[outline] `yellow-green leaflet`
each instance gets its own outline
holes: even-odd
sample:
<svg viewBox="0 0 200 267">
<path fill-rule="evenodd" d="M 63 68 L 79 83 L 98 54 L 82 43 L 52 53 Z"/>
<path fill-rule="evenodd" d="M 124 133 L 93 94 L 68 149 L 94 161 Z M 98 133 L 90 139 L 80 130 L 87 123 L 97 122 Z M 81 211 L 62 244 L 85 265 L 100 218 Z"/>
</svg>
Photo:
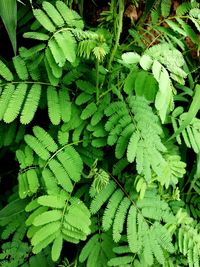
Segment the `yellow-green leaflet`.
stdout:
<svg viewBox="0 0 200 267">
<path fill-rule="evenodd" d="M 63 244 L 63 239 L 61 234 L 59 234 L 55 239 L 53 243 L 52 249 L 51 251 L 52 259 L 53 261 L 57 261 L 59 259 L 61 252 Z"/>
</svg>

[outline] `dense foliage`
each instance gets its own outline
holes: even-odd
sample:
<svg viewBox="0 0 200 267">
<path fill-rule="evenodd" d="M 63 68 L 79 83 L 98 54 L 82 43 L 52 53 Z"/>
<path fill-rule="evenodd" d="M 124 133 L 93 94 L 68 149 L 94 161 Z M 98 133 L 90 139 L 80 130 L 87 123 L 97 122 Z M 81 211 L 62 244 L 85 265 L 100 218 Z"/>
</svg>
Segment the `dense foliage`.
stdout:
<svg viewBox="0 0 200 267">
<path fill-rule="evenodd" d="M 198 115 L 200 103 L 199 60 L 200 7 L 197 0 L 186 1 L 174 7 L 172 1 L 146 1 L 144 8 L 142 2 L 133 0 L 131 4 L 121 0 L 111 0 L 110 5 L 102 12 L 96 28 L 84 23 L 78 11 L 83 13 L 81 1 L 61 1 L 37 1 L 18 6 L 18 33 L 28 40 L 18 50 L 18 54 L 7 62 L 2 56 L 0 63 L 0 128 L 1 196 L 0 225 L 1 238 L 0 267 L 71 266 L 103 267 L 107 266 L 133 267 L 160 266 L 169 267 L 183 266 L 198 267 L 200 263 L 200 122 Z M 123 23 L 130 7 L 134 13 L 143 8 L 143 14 L 129 22 L 129 33 L 123 36 Z M 73 3 L 76 10 L 71 9 Z"/>
</svg>

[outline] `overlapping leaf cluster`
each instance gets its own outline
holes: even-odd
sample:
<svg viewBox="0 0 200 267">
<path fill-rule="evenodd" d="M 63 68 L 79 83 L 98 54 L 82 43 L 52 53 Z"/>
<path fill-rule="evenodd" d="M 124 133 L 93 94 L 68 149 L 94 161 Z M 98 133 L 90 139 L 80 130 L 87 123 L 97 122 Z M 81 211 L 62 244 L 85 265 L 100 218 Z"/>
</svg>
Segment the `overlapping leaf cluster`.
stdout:
<svg viewBox="0 0 200 267">
<path fill-rule="evenodd" d="M 151 43 L 146 46 L 142 36 L 134 41 L 137 45 L 134 50 L 125 43 L 117 53 L 119 37 L 116 27 L 114 37 L 106 29 L 85 30 L 82 18 L 63 1 L 40 1 L 41 4 L 32 3 L 26 18 L 31 24 L 30 28 L 24 32 L 24 37 L 33 40 L 33 46 L 19 48 L 19 54 L 8 64 L 4 60 L 0 60 L 0 147 L 13 153 L 18 167 L 18 174 L 15 174 L 15 184 L 8 198 L 8 203 L 0 212 L 0 222 L 2 242 L 0 256 L 0 266 L 6 267 L 29 266 L 81 266 L 94 267 L 117 266 L 135 266 L 139 267 L 152 266 L 183 266 L 198 267 L 200 263 L 199 201 L 200 187 L 200 125 L 198 116 L 200 88 L 195 68 L 190 63 L 191 57 L 183 53 L 185 41 L 178 36 L 189 37 L 197 48 L 198 44 L 195 35 L 199 29 L 199 7 L 197 2 L 184 3 L 177 8 L 175 17 L 170 17 L 171 1 L 153 1 L 146 6 L 142 19 L 149 13 L 156 31 L 163 32 L 163 38 L 158 38 L 158 44 Z M 119 8 L 124 2 L 111 1 L 110 9 L 121 14 Z M 27 6 L 19 11 L 19 24 L 23 27 L 22 18 L 27 11 Z M 168 27 L 164 27 L 157 22 L 160 14 Z M 138 37 L 131 29 L 128 42 L 132 36 Z M 120 16 L 116 18 L 115 25 L 120 25 Z M 194 162 L 187 161 L 190 155 Z M 110 39 L 115 43 L 112 47 Z M 194 24 L 187 24 L 187 20 Z"/>
</svg>

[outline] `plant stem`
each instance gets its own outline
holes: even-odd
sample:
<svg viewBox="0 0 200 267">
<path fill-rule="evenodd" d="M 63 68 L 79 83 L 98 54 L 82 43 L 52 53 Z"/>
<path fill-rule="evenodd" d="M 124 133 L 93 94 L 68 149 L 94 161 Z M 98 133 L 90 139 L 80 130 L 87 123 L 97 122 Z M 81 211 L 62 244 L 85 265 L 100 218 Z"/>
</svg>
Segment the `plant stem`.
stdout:
<svg viewBox="0 0 200 267">
<path fill-rule="evenodd" d="M 117 49 L 119 45 L 120 37 L 122 31 L 123 23 L 124 4 L 124 0 L 119 0 L 119 13 L 115 23 L 119 23 L 118 24 L 117 30 L 118 29 L 116 34 L 115 43 L 113 48 L 111 52 L 111 53 L 107 67 L 108 71 L 110 69 L 112 62 L 116 53 Z"/>
<path fill-rule="evenodd" d="M 96 103 L 98 103 L 99 99 L 99 59 L 97 59 L 96 64 Z"/>
</svg>

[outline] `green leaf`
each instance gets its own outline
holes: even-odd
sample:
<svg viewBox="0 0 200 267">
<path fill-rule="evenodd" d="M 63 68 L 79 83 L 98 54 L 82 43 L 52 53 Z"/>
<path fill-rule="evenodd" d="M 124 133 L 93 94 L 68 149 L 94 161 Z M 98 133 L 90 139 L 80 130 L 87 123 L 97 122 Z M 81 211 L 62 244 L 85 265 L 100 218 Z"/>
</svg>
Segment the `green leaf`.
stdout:
<svg viewBox="0 0 200 267">
<path fill-rule="evenodd" d="M 50 165 L 49 166 L 51 170 L 54 174 L 57 179 L 58 183 L 59 184 L 68 192 L 72 192 L 73 188 L 73 185 L 70 179 L 69 175 L 65 170 L 62 164 L 60 164 L 57 160 L 51 159 L 48 165 Z"/>
<path fill-rule="evenodd" d="M 132 206 L 131 207 L 128 214 L 127 227 L 127 235 L 129 246 L 131 250 L 133 253 L 137 253 L 139 248 L 138 246 L 137 233 L 137 212 L 136 207 Z"/>
<path fill-rule="evenodd" d="M 15 199 L 17 200 L 15 200 L 11 202 L 2 209 L 0 211 L 0 222 L 8 218 L 17 215 L 15 214 L 19 214 L 22 213 L 25 208 L 26 204 L 27 204 L 27 200 Z"/>
<path fill-rule="evenodd" d="M 38 226 L 40 226 L 51 222 L 60 220 L 62 217 L 62 211 L 58 210 L 49 210 L 51 211 L 47 211 L 39 215 L 34 219 L 33 224 L 33 225 Z"/>
<path fill-rule="evenodd" d="M 38 107 L 41 94 L 41 85 L 39 84 L 33 84 L 28 94 L 27 95 L 25 103 L 22 110 L 20 118 L 20 122 L 23 124 L 29 124 L 32 120 Z"/>
<path fill-rule="evenodd" d="M 90 117 L 96 112 L 97 108 L 96 104 L 93 102 L 89 104 L 88 104 L 84 110 L 82 111 L 81 115 L 81 119 L 84 120 L 85 120 Z"/>
<path fill-rule="evenodd" d="M 38 139 L 31 135 L 28 134 L 24 136 L 24 139 L 26 143 L 27 143 L 30 148 L 32 148 L 39 157 L 44 160 L 48 160 L 49 156 L 50 158 L 50 153 L 48 151 L 38 140 Z"/>
<path fill-rule="evenodd" d="M 57 261 L 59 259 L 61 252 L 63 243 L 63 239 L 61 234 L 59 235 L 55 238 L 55 239 L 53 243 L 51 254 L 52 258 L 53 261 Z"/>
<path fill-rule="evenodd" d="M 4 79 L 8 81 L 12 81 L 14 78 L 12 73 L 6 65 L 0 60 L 0 74 Z"/>
<path fill-rule="evenodd" d="M 44 1 L 42 4 L 43 9 L 44 9 L 50 18 L 51 18 L 55 25 L 59 26 L 57 27 L 62 27 L 64 25 L 64 21 L 62 17 L 57 10 L 51 3 Z"/>
<path fill-rule="evenodd" d="M 61 117 L 61 112 L 59 104 L 59 100 L 58 93 L 55 87 L 51 86 L 48 86 L 47 91 L 47 95 L 48 111 L 49 117 L 52 123 L 52 124 L 57 125 L 60 123 Z"/>
<path fill-rule="evenodd" d="M 0 97 L 0 119 L 1 121 L 3 117 L 8 106 L 10 100 L 12 96 L 15 91 L 13 90 L 15 90 L 15 86 L 12 84 L 10 83 L 5 86 L 3 91 Z"/>
<path fill-rule="evenodd" d="M 151 68 L 153 61 L 153 60 L 149 55 L 145 55 L 145 54 L 140 58 L 140 62 L 139 62 L 141 67 L 145 70 L 149 70 Z"/>
<path fill-rule="evenodd" d="M 126 52 L 128 53 L 124 53 L 122 56 L 122 61 L 123 59 L 124 63 L 129 64 L 134 64 L 139 63 L 141 57 L 140 56 L 140 55 L 135 52 Z"/>
<path fill-rule="evenodd" d="M 172 5 L 171 0 L 165 0 L 161 2 L 161 12 L 163 17 L 168 17 L 170 15 L 171 3 Z"/>
<path fill-rule="evenodd" d="M 53 242 L 57 235 L 57 231 L 55 232 L 54 233 L 49 235 L 44 239 L 40 242 L 35 245 L 34 246 L 32 250 L 34 254 L 38 254 L 42 250 L 47 247 L 48 247 L 49 244 Z M 52 231 L 51 229 L 48 231 Z"/>
<path fill-rule="evenodd" d="M 37 231 L 34 235 L 31 241 L 32 245 L 35 246 L 39 244 L 39 243 L 43 241 L 51 235 L 57 232 L 61 226 L 61 223 L 59 222 L 54 222 L 50 223 L 44 226 Z"/>
<path fill-rule="evenodd" d="M 49 150 L 51 152 L 55 152 L 58 148 L 57 144 L 55 142 L 49 133 L 48 133 L 42 128 L 38 126 L 34 126 L 33 129 L 34 134 L 39 141 L 43 144 L 45 148 Z"/>
<path fill-rule="evenodd" d="M 28 73 L 25 62 L 20 56 L 17 56 L 13 58 L 13 63 L 15 67 L 16 71 L 18 75 L 21 80 L 27 80 L 28 78 Z"/>
<path fill-rule="evenodd" d="M 156 3 L 157 2 L 159 1 L 157 0 L 147 0 L 149 1 L 145 1 L 145 6 L 144 13 L 141 18 L 142 22 L 143 21 L 147 18 L 148 15 L 151 11 Z"/>
<path fill-rule="evenodd" d="M 127 158 L 128 162 L 132 163 L 133 162 L 134 162 L 136 155 L 136 154 L 138 143 L 140 139 L 140 134 L 138 132 L 134 132 L 131 137 L 128 145 L 127 152 Z"/>
<path fill-rule="evenodd" d="M 28 38 L 38 40 L 45 41 L 49 39 L 49 35 L 47 34 L 42 33 L 38 32 L 27 32 L 23 34 L 24 39 L 25 38 Z"/>
<path fill-rule="evenodd" d="M 83 29 L 84 25 L 82 20 L 78 13 L 70 9 L 66 4 L 61 1 L 56 1 L 56 7 L 62 16 L 65 21 L 70 27 L 75 28 Z"/>
<path fill-rule="evenodd" d="M 58 45 L 62 51 L 65 57 L 65 59 L 72 63 L 75 61 L 76 57 L 76 43 L 75 39 L 72 34 L 68 31 L 64 31 L 62 32 L 57 32 L 54 36 L 55 39 Z"/>
<path fill-rule="evenodd" d="M 112 224 L 116 214 L 116 211 L 124 195 L 121 189 L 119 189 L 115 191 L 111 197 L 106 207 L 105 211 L 103 215 L 103 219 L 102 226 L 104 231 L 108 231 L 110 228 Z"/>
<path fill-rule="evenodd" d="M 131 94 L 133 91 L 135 87 L 135 81 L 138 75 L 136 70 L 134 68 L 133 71 L 132 69 L 126 78 L 124 84 L 124 90 L 127 94 Z"/>
<path fill-rule="evenodd" d="M 8 104 L 8 106 L 5 112 L 3 119 L 6 123 L 9 123 L 16 119 L 16 118 L 20 112 L 22 104 L 23 104 L 24 99 L 26 95 L 27 89 L 28 88 L 27 84 L 23 83 L 20 83 L 15 90 Z"/>
<path fill-rule="evenodd" d="M 187 36 L 186 32 L 178 25 L 179 24 L 171 20 L 166 19 L 165 22 L 167 22 L 167 23 L 170 27 L 171 28 L 176 32 L 177 32 L 185 37 Z"/>
<path fill-rule="evenodd" d="M 47 30 L 51 32 L 54 32 L 56 29 L 54 25 L 48 16 L 40 9 L 35 9 L 34 8 L 33 13 L 38 22 Z"/>
<path fill-rule="evenodd" d="M 179 128 L 176 131 L 170 138 L 169 140 L 170 140 L 176 137 L 189 125 L 193 118 L 195 118 L 196 115 L 200 108 L 200 100 L 199 102 L 200 96 L 200 86 L 198 83 L 195 88 L 195 90 L 192 102 L 187 113 L 187 115 L 184 120 L 181 124 Z"/>
<path fill-rule="evenodd" d="M 71 116 L 71 105 L 68 89 L 63 87 L 59 90 L 59 92 L 58 93 L 60 109 L 61 111 L 61 117 L 64 122 L 68 122 L 70 120 Z"/>
<path fill-rule="evenodd" d="M 158 80 L 159 86 L 159 90 L 157 93 L 155 103 L 156 109 L 158 110 L 162 123 L 164 123 L 166 116 L 170 109 L 170 107 L 172 100 L 172 96 L 173 96 L 171 83 L 169 75 L 166 69 L 163 67 L 159 77 Z"/>
<path fill-rule="evenodd" d="M 28 170 L 26 174 L 27 174 L 27 180 L 29 187 L 29 188 L 32 193 L 36 193 L 39 187 L 39 182 L 37 174 L 35 170 L 33 169 L 29 169 L 31 170 Z"/>
<path fill-rule="evenodd" d="M 17 50 L 16 36 L 17 18 L 17 4 L 16 0 L 1 0 L 0 3 L 0 14 L 2 18 L 4 24 L 8 33 L 13 49 L 15 55 Z"/>
<path fill-rule="evenodd" d="M 38 198 L 38 203 L 41 205 L 54 208 L 61 209 L 59 208 L 64 208 L 65 204 L 65 200 L 64 198 L 57 195 L 53 196 L 55 195 L 45 195 Z"/>
<path fill-rule="evenodd" d="M 144 96 L 147 100 L 152 101 L 156 100 L 155 99 L 156 94 L 158 90 L 158 84 L 154 77 L 152 75 L 145 71 L 141 71 L 137 74 L 135 82 L 135 87 L 136 95 L 140 96 Z"/>
<path fill-rule="evenodd" d="M 127 256 L 116 257 L 111 259 L 111 260 L 108 261 L 108 266 L 131 266 L 132 262 L 133 264 L 134 257 L 132 256 L 127 255 Z"/>
</svg>

